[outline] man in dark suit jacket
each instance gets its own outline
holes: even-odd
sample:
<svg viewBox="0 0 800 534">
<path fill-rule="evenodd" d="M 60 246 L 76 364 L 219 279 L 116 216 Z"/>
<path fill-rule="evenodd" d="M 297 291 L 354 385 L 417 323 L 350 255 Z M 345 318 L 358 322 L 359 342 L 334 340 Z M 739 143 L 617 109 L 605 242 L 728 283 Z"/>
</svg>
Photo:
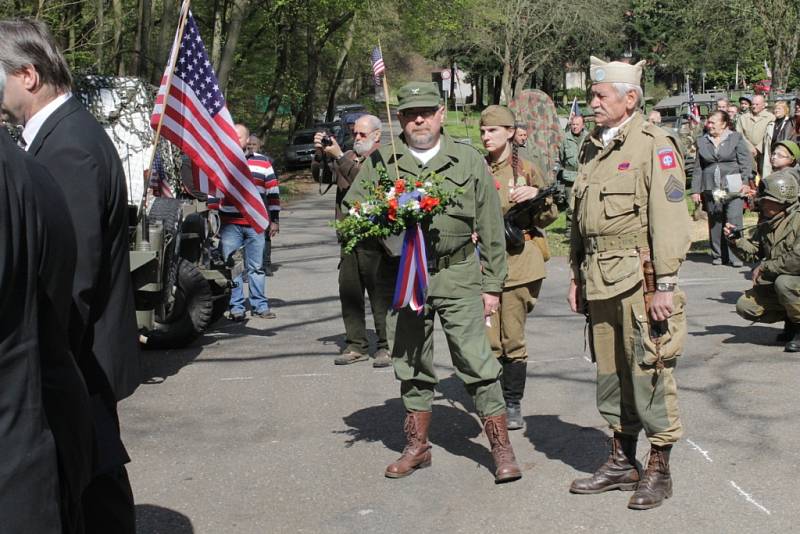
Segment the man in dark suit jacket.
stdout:
<svg viewBox="0 0 800 534">
<path fill-rule="evenodd" d="M 83 379 L 70 350 L 68 331 L 76 256 L 74 231 L 61 190 L 50 174 L 15 145 L 4 129 L 0 127 L 0 309 L 5 311 L 0 329 L 0 462 L 0 528 L 4 533 L 57 533 L 79 531 L 81 519 L 81 493 L 91 476 L 93 443 L 90 402 Z M 0 69 L 0 96 L 4 76 Z"/>
<path fill-rule="evenodd" d="M 69 326 L 77 360 L 91 397 L 96 437 L 96 460 L 93 479 L 84 493 L 84 515 L 87 531 L 125 533 L 135 531 L 132 493 L 124 465 L 130 460 L 121 441 L 116 404 L 135 390 L 139 383 L 139 349 L 132 287 L 129 269 L 126 185 L 123 169 L 117 152 L 104 130 L 70 93 L 71 74 L 46 25 L 39 21 L 0 21 L 0 63 L 9 79 L 1 108 L 12 121 L 23 126 L 22 140 L 28 152 L 54 174 L 66 198 L 77 237 L 77 263 L 73 287 L 73 302 L 77 312 Z"/>
</svg>

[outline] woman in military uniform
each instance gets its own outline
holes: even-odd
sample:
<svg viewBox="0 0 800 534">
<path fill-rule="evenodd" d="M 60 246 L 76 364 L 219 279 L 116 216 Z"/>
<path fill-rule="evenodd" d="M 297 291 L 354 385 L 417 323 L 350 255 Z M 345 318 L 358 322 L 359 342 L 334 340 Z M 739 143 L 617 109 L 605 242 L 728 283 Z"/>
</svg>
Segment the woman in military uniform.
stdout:
<svg viewBox="0 0 800 534">
<path fill-rule="evenodd" d="M 492 315 L 488 335 L 492 350 L 503 366 L 502 383 L 508 416 L 508 430 L 520 429 L 524 426 L 519 403 L 523 397 L 526 378 L 527 351 L 525 339 L 525 329 L 526 317 L 534 308 L 543 280 L 546 276 L 545 263 L 549 257 L 546 239 L 540 229 L 550 224 L 557 218 L 558 210 L 549 198 L 545 209 L 535 214 L 524 214 L 521 218 L 524 223 L 521 228 L 524 241 L 514 245 L 507 243 L 506 256 L 508 267 L 508 274 L 503 288 L 499 313 Z M 481 139 L 488 152 L 486 158 L 494 178 L 504 216 L 515 203 L 533 198 L 545 184 L 542 175 L 534 165 L 518 156 L 517 147 L 513 142 L 515 133 L 513 114 L 507 107 L 493 105 L 482 112 L 480 125 Z"/>
</svg>

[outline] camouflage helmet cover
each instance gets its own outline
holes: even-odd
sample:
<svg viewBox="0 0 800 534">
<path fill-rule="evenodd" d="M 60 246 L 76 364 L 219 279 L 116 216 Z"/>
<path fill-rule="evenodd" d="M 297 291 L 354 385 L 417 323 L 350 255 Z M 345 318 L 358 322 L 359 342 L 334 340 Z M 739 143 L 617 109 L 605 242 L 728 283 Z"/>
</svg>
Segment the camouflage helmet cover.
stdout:
<svg viewBox="0 0 800 534">
<path fill-rule="evenodd" d="M 796 179 L 790 172 L 782 171 L 778 171 L 765 178 L 760 182 L 759 187 L 758 197 L 762 199 L 766 198 L 782 204 L 791 204 L 798 201 L 798 184 Z"/>
</svg>

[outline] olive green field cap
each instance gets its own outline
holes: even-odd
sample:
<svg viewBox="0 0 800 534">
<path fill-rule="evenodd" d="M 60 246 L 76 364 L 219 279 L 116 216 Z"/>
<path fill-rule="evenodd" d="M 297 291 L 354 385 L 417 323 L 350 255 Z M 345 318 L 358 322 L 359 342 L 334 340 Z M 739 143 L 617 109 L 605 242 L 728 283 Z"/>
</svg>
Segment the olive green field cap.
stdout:
<svg viewBox="0 0 800 534">
<path fill-rule="evenodd" d="M 429 108 L 438 107 L 442 104 L 439 91 L 437 84 L 430 82 L 411 82 L 406 84 L 399 89 L 397 94 L 398 102 L 398 111 L 414 108 Z"/>
<path fill-rule="evenodd" d="M 490 105 L 482 111 L 480 118 L 480 126 L 494 126 L 515 127 L 515 119 L 513 113 L 507 107 L 498 105 Z"/>
</svg>

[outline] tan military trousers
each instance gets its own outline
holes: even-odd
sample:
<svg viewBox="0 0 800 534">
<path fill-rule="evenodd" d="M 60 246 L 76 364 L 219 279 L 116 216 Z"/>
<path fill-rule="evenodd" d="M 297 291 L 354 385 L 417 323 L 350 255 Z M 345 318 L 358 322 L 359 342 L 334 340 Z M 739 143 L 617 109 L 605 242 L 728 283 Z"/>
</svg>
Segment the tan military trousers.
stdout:
<svg viewBox="0 0 800 534">
<path fill-rule="evenodd" d="M 525 327 L 527 316 L 534 309 L 542 284 L 542 279 L 522 285 L 503 289 L 501 296 L 501 304 L 499 312 L 491 317 L 491 326 L 487 328 L 487 334 L 493 354 L 496 358 L 504 357 L 508 359 L 526 360 L 528 355 L 526 346 Z"/>
<path fill-rule="evenodd" d="M 636 436 L 643 428 L 651 444 L 660 446 L 675 443 L 683 432 L 678 410 L 677 386 L 672 372 L 686 336 L 686 324 L 684 312 L 685 295 L 677 290 L 674 295 L 675 311 L 669 321 L 669 333 L 665 336 L 661 354 L 666 358 L 663 369 L 657 371 L 653 344 L 649 337 L 649 328 L 645 314 L 642 287 L 638 285 L 633 289 L 610 299 L 589 301 L 593 352 L 596 360 L 597 372 L 597 408 L 615 433 Z"/>
<path fill-rule="evenodd" d="M 773 323 L 785 320 L 800 324 L 800 276 L 790 275 L 779 275 L 773 284 L 763 284 L 757 285 L 748 290 L 737 301 L 736 310 L 739 315 L 748 320 L 765 323 Z"/>
</svg>

